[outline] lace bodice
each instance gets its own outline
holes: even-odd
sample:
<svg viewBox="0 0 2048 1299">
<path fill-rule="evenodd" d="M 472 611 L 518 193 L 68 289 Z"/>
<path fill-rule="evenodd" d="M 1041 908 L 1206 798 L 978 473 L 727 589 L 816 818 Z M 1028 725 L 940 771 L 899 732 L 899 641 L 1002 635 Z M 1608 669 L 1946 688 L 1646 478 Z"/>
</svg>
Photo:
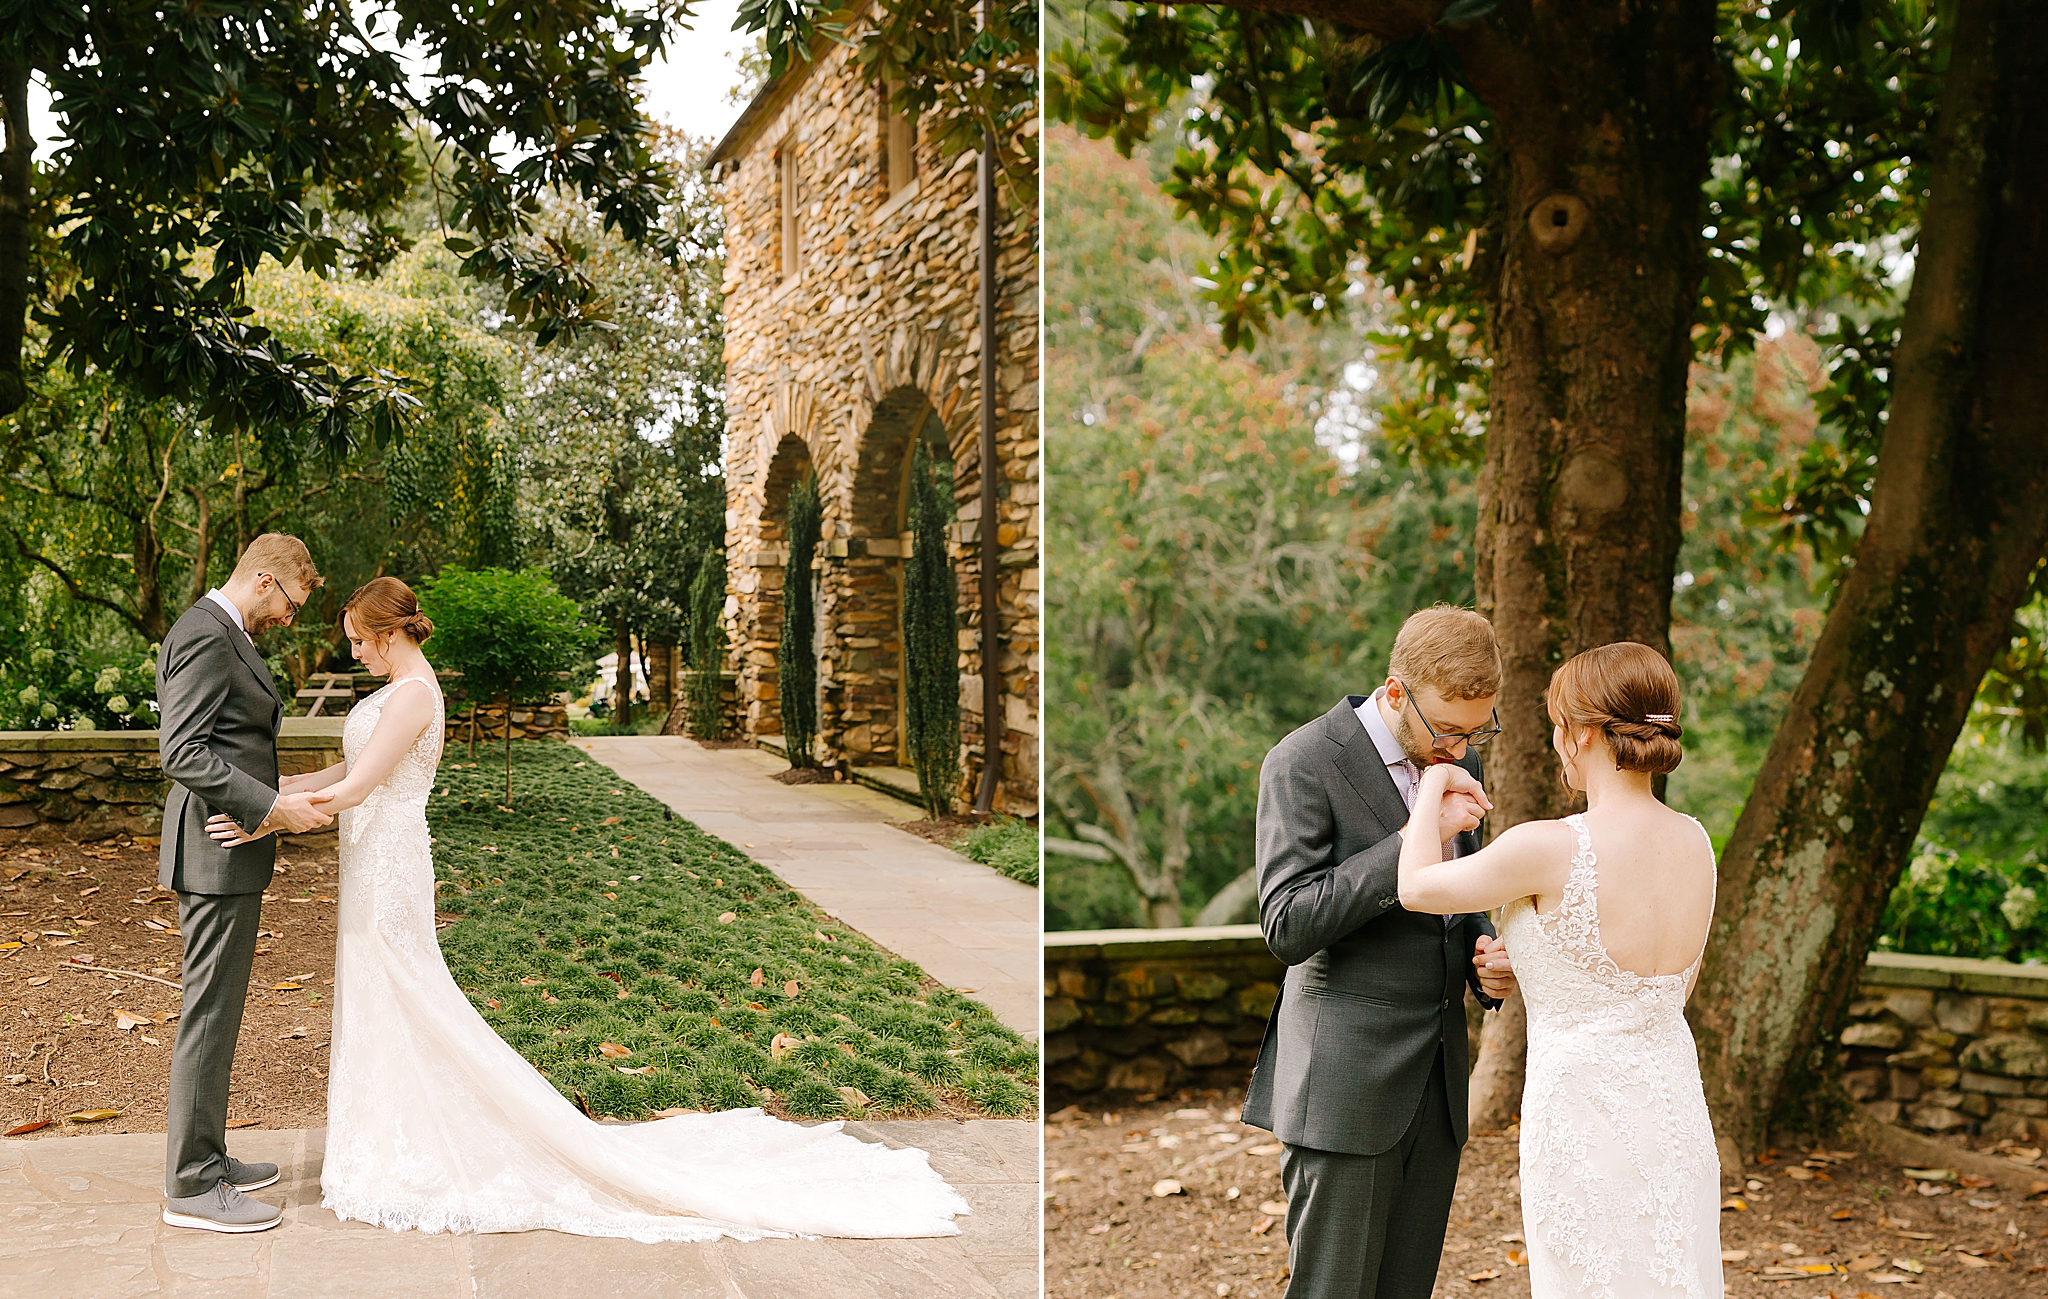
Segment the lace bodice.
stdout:
<svg viewBox="0 0 2048 1299">
<path fill-rule="evenodd" d="M 371 795 L 372 800 L 404 802 L 424 809 L 433 787 L 445 731 L 445 705 L 438 689 L 432 680 L 418 676 L 395 679 L 354 706 L 348 715 L 343 729 L 343 752 L 345 761 L 353 765 L 373 734 L 386 702 L 394 691 L 408 682 L 419 682 L 435 696 L 434 722 L 424 729 L 409 751 Z"/>
<path fill-rule="evenodd" d="M 1698 962 L 1678 973 L 1646 977 L 1619 967 L 1601 940 L 1596 853 L 1583 814 L 1565 818 L 1578 837 L 1566 885 L 1554 910 L 1539 914 L 1527 898 L 1508 904 L 1501 924 L 1528 1012 L 1528 1057 L 1521 1126 L 1523 1203 L 1534 1299 L 1570 1295 L 1601 1299 L 1659 1295 L 1720 1296 L 1718 1160 L 1699 1077 L 1696 1049 L 1683 1013 L 1687 988 Z"/>
</svg>

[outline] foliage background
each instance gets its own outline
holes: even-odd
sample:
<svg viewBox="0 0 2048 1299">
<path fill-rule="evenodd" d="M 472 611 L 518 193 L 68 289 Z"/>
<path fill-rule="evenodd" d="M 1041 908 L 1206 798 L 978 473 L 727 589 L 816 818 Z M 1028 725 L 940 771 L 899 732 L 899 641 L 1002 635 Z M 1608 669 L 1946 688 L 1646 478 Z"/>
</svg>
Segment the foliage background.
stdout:
<svg viewBox="0 0 2048 1299">
<path fill-rule="evenodd" d="M 1048 495 L 1048 835 L 1094 851 L 1047 857 L 1047 926 L 1066 929 L 1250 919 L 1248 895 L 1220 916 L 1203 910 L 1250 866 L 1257 763 L 1280 735 L 1380 682 L 1393 634 L 1407 612 L 1437 600 L 1469 604 L 1475 489 L 1463 456 L 1410 434 L 1429 367 L 1405 358 L 1383 290 L 1364 280 L 1321 321 L 1277 320 L 1253 357 L 1225 349 L 1203 277 L 1218 246 L 1164 196 L 1173 142 L 1137 146 L 1130 160 L 1058 126 L 1048 136 L 1048 454 L 1055 485 Z M 1886 327 L 1884 302 L 1865 312 L 1782 314 L 1753 348 L 1695 366 L 1689 396 L 1682 549 L 1671 630 L 1685 697 L 1686 761 L 1669 780 L 1669 801 L 1701 819 L 1718 845 L 1728 835 L 1821 625 L 1841 554 L 1860 528 L 1871 420 L 1854 367 L 1841 364 L 1841 330 Z M 2043 710 L 2016 671 L 1993 673 L 1922 828 L 1918 860 L 1894 896 L 1878 945 L 1899 950 L 2048 961 L 2048 761 L 2029 740 Z M 1109 846 L 1122 833 L 1088 788 L 1116 768 L 1127 792 L 1138 871 Z M 1826 521 L 1782 506 L 1812 480 L 1812 465 L 1834 465 L 1840 486 Z M 1230 548 L 1267 520 L 1287 559 L 1258 569 Z M 2035 656 L 2048 628 L 2048 605 L 2038 599 L 2022 614 L 2011 657 Z M 1185 864 L 1167 884 L 1167 914 L 1150 913 L 1141 884 L 1177 851 Z"/>
</svg>

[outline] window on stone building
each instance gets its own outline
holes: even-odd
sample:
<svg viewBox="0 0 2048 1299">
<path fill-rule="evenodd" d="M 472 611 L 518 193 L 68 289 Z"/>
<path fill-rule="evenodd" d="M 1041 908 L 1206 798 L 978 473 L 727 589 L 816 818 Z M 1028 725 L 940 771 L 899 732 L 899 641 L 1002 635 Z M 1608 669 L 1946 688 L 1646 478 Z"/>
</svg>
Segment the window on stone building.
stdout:
<svg viewBox="0 0 2048 1299">
<path fill-rule="evenodd" d="M 915 116 L 898 113 L 891 106 L 891 99 L 900 87 L 897 83 L 890 83 L 881 92 L 882 141 L 888 193 L 893 196 L 910 184 L 917 177 L 916 160 L 917 125 Z"/>
<path fill-rule="evenodd" d="M 781 273 L 785 279 L 794 278 L 801 270 L 799 207 L 801 199 L 800 171 L 795 140 L 786 141 L 776 152 L 775 161 L 778 175 L 779 195 L 778 202 Z"/>
</svg>

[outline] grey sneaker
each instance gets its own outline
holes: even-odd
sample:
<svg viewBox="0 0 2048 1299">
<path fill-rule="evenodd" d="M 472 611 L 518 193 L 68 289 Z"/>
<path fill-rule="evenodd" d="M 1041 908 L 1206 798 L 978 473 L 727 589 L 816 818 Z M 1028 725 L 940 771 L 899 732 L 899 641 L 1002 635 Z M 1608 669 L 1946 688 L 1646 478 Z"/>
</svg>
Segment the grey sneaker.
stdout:
<svg viewBox="0 0 2048 1299">
<path fill-rule="evenodd" d="M 245 1197 L 231 1185 L 222 1180 L 211 1190 L 196 1196 L 166 1199 L 161 1219 L 168 1225 L 229 1233 L 249 1233 L 275 1228 L 282 1220 L 282 1211 L 277 1207 Z"/>
<path fill-rule="evenodd" d="M 238 1191 L 247 1192 L 272 1185 L 280 1179 L 279 1166 L 269 1163 L 244 1163 L 228 1155 L 226 1159 L 228 1170 L 223 1180 Z"/>
</svg>

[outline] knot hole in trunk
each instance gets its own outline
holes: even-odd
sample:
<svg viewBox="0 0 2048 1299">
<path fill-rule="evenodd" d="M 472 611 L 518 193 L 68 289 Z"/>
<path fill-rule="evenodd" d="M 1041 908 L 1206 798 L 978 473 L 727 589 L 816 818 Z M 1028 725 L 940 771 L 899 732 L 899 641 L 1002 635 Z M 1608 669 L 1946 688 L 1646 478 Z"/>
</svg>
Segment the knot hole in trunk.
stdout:
<svg viewBox="0 0 2048 1299">
<path fill-rule="evenodd" d="M 1555 193 L 1538 200 L 1529 217 L 1530 230 L 1539 248 L 1548 253 L 1562 253 L 1574 245 L 1586 229 L 1590 211 L 1584 201 L 1570 193 Z"/>
</svg>

